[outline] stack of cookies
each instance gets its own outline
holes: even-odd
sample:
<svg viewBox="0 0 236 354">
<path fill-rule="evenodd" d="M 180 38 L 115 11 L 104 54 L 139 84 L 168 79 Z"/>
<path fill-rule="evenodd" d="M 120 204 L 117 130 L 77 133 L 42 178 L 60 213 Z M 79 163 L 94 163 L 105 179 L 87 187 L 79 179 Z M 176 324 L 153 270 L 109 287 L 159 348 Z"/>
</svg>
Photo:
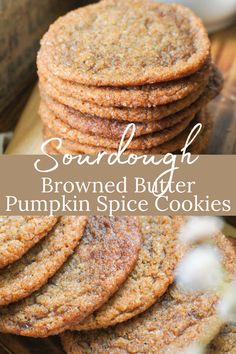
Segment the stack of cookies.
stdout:
<svg viewBox="0 0 236 354">
<path fill-rule="evenodd" d="M 73 354 L 162 353 L 183 353 L 188 348 L 200 343 L 206 345 L 218 334 L 224 321 L 217 316 L 216 306 L 219 298 L 215 293 L 185 292 L 173 283 L 176 265 L 188 249 L 178 242 L 178 232 L 186 221 L 183 217 L 156 216 L 146 217 L 102 217 L 65 216 L 61 217 L 0 217 L 0 249 L 2 253 L 0 268 L 0 332 L 36 337 L 44 337 L 61 333 L 62 342 L 67 353 Z M 214 239 L 222 255 L 223 264 L 229 275 L 229 279 L 235 275 L 236 263 L 235 251 L 229 240 L 219 233 Z M 228 326 L 222 333 L 227 332 L 231 347 L 235 349 L 235 328 Z M 219 347 L 225 343 L 219 338 L 211 345 Z"/>
<path fill-rule="evenodd" d="M 212 123 L 205 107 L 220 91 L 222 86 L 222 76 L 211 61 L 209 39 L 201 20 L 187 8 L 179 5 L 161 4 L 148 0 L 104 0 L 96 4 L 87 6 L 71 12 L 57 20 L 43 37 L 37 59 L 41 97 L 40 114 L 43 124 L 44 139 L 58 137 L 62 139 L 62 146 L 55 140 L 47 144 L 50 153 L 84 153 L 91 154 L 103 151 L 110 153 L 117 151 L 123 135 L 127 154 L 163 154 L 169 152 L 179 152 L 195 124 L 202 123 L 202 129 L 189 150 L 194 153 L 200 153 L 206 148 L 211 129 Z M 128 138 L 135 126 L 135 132 L 132 141 L 127 145 Z"/>
</svg>

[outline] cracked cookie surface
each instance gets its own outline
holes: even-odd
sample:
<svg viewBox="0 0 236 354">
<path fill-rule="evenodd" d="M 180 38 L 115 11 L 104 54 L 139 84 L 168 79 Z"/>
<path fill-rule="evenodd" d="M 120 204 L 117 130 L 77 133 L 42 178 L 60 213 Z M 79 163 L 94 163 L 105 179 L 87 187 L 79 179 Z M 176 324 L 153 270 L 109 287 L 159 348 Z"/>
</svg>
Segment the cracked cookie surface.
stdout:
<svg viewBox="0 0 236 354">
<path fill-rule="evenodd" d="M 218 317 L 216 313 L 216 305 L 218 301 L 218 296 L 211 293 L 185 293 L 175 285 L 172 285 L 164 295 L 157 301 L 155 305 L 142 314 L 126 322 L 107 329 L 83 332 L 66 332 L 61 335 L 62 341 L 67 354 L 77 353 L 84 354 L 119 354 L 151 353 L 160 354 L 169 353 L 173 354 L 182 353 L 191 345 L 195 343 L 200 343 L 207 345 L 218 333 L 223 322 Z M 222 254 L 224 266 L 230 272 L 232 276 L 235 276 L 236 262 L 235 251 L 230 241 L 225 238 L 222 234 L 218 234 L 215 238 L 217 246 Z"/>
<path fill-rule="evenodd" d="M 0 311 L 0 331 L 6 333 L 11 333 L 28 336 L 37 337 L 43 337 L 59 333 L 69 327 L 73 322 L 82 320 L 99 307 L 114 293 L 125 280 L 135 265 L 143 239 L 138 220 L 134 217 L 95 217 L 89 217 L 83 236 L 73 254 L 53 277 L 49 279 L 48 283 L 40 289 L 21 301 L 1 308 Z"/>
<path fill-rule="evenodd" d="M 208 112 L 204 109 L 199 113 L 185 130 L 174 138 L 167 142 L 156 147 L 149 149 L 137 149 L 133 150 L 128 148 L 128 149 L 124 151 L 124 154 L 129 154 L 131 153 L 139 155 L 148 154 L 163 154 L 171 152 L 175 152 L 183 148 L 186 142 L 186 140 L 191 130 L 198 123 L 202 124 L 201 132 L 199 134 L 191 145 L 189 149 L 193 153 L 202 152 L 207 146 L 212 129 L 212 119 Z M 105 147 L 98 147 L 86 144 L 76 143 L 70 140 L 61 138 L 62 145 L 59 148 L 58 141 L 53 140 L 46 145 L 55 153 L 66 154 L 78 154 L 82 153 L 87 154 L 96 154 L 102 151 L 109 153 L 114 153 L 118 151 L 115 149 L 109 149 Z M 48 127 L 44 127 L 43 133 L 44 135 L 44 139 L 46 140 L 58 137 L 58 134 L 52 130 L 48 129 Z"/>
<path fill-rule="evenodd" d="M 38 289 L 47 282 L 47 281 L 63 264 L 71 254 L 81 238 L 88 218 L 80 216 L 65 216 L 60 218 L 58 222 L 45 238 L 39 242 L 33 247 L 20 259 L 16 262 L 1 270 L 0 271 L 0 305 L 5 305 L 19 300 L 29 295 Z"/>
<path fill-rule="evenodd" d="M 2 268 L 13 262 L 17 260 L 47 234 L 57 222 L 57 217 L 51 216 L 40 217 L 26 216 L 0 216 L 0 255 L 1 253 L 0 262 L 0 268 Z"/>
<path fill-rule="evenodd" d="M 236 324 L 228 324 L 222 328 L 220 332 L 217 336 L 209 345 L 206 351 L 206 354 L 236 354 Z"/>
<path fill-rule="evenodd" d="M 48 95 L 61 103 L 79 111 L 84 114 L 88 114 L 97 117 L 113 120 L 133 122 L 152 122 L 174 114 L 190 106 L 203 94 L 208 94 L 208 89 L 215 93 L 215 97 L 220 92 L 223 82 L 222 76 L 218 69 L 214 67 L 210 75 L 208 84 L 202 88 L 177 101 L 166 104 L 153 107 L 141 108 L 111 107 L 104 107 L 91 103 L 79 100 L 72 97 L 63 95 L 50 84 L 41 78 L 40 81 L 40 89 L 44 91 Z"/>
<path fill-rule="evenodd" d="M 179 249 L 178 234 L 179 230 L 184 223 L 184 217 L 155 216 L 140 217 L 141 226 L 144 237 L 144 242 L 141 248 L 136 266 L 120 289 L 113 295 L 109 301 L 82 322 L 72 327 L 71 330 L 88 330 L 110 326 L 122 322 L 126 321 L 138 314 L 143 312 L 153 304 L 166 290 L 169 285 L 173 282 L 174 276 L 174 271 L 182 253 L 182 249 Z"/>
<path fill-rule="evenodd" d="M 202 22 L 192 11 L 180 5 L 162 4 L 144 0 L 108 0 L 73 11 L 60 18 L 52 25 L 42 39 L 39 55 L 53 74 L 61 78 L 89 85 L 97 85 L 101 86 L 108 85 L 114 86 L 133 85 L 139 85 L 177 79 L 195 72 L 203 65 L 209 56 L 210 48 L 209 38 Z"/>
<path fill-rule="evenodd" d="M 199 90 L 204 87 L 207 83 L 211 68 L 210 60 L 208 60 L 199 71 L 187 77 L 174 81 L 170 81 L 156 84 L 131 87 L 114 87 L 110 86 L 104 87 L 88 86 L 79 84 L 68 80 L 64 80 L 54 75 L 47 69 L 45 64 L 38 60 L 38 75 L 47 81 L 65 96 L 70 96 L 76 99 L 93 103 L 101 106 L 130 107 L 147 107 L 164 104 L 179 100 L 194 92 Z"/>
</svg>

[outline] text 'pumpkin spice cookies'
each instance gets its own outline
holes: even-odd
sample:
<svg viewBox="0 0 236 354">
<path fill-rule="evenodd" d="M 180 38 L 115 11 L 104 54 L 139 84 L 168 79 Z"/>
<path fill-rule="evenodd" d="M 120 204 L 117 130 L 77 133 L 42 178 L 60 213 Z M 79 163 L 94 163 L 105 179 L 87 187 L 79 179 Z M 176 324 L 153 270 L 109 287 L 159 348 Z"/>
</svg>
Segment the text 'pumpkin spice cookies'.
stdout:
<svg viewBox="0 0 236 354">
<path fill-rule="evenodd" d="M 15 261 L 22 257 L 23 254 L 25 253 L 46 235 L 53 227 L 57 223 L 57 218 L 53 216 L 36 217 L 30 216 L 1 216 L 0 219 L 0 269 Z"/>
<path fill-rule="evenodd" d="M 36 337 L 42 337 L 58 333 L 66 329 L 74 322 L 82 320 L 108 300 L 110 296 L 114 293 L 125 280 L 135 265 L 143 238 L 138 220 L 134 217 L 94 217 L 89 218 L 83 236 L 73 254 L 55 275 L 49 280 L 47 284 L 27 298 L 17 303 L 9 305 L 0 309 L 0 331 L 4 332 Z"/>
<path fill-rule="evenodd" d="M 165 82 L 149 85 L 130 87 L 101 87 L 81 85 L 77 83 L 67 80 L 63 80 L 51 73 L 46 67 L 42 61 L 38 60 L 38 72 L 40 77 L 42 77 L 50 83 L 65 96 L 70 96 L 76 99 L 93 103 L 101 106 L 130 107 L 147 107 L 164 104 L 182 99 L 193 92 L 197 91 L 206 86 L 211 68 L 210 60 L 197 72 L 190 76 L 174 81 Z"/>
<path fill-rule="evenodd" d="M 1 270 L 0 271 L 0 305 L 5 305 L 15 301 L 17 301 L 29 295 L 46 283 L 51 276 L 53 276 L 71 254 L 81 238 L 87 221 L 87 217 L 79 216 L 63 216 L 46 237 L 29 250 L 23 257 L 16 262 Z"/>
<path fill-rule="evenodd" d="M 158 354 L 168 353 L 173 354 L 182 353 L 191 345 L 200 343 L 206 345 L 214 338 L 219 331 L 223 321 L 216 315 L 216 307 L 218 300 L 218 296 L 211 293 L 185 293 L 175 285 L 172 285 L 159 301 L 144 313 L 128 321 L 113 327 L 107 329 L 90 331 L 74 332 L 66 332 L 61 336 L 63 344 L 67 354 L 119 354 L 117 353 L 127 354 L 144 353 L 149 354 L 153 353 Z M 235 251 L 230 242 L 223 235 L 219 234 L 216 237 L 217 245 L 222 253 L 224 265 L 232 275 L 236 269 L 236 262 Z"/>
<path fill-rule="evenodd" d="M 43 60 L 49 71 L 60 78 L 88 85 L 106 85 L 117 86 L 150 84 L 161 81 L 174 80 L 193 73 L 200 69 L 209 57 L 210 51 L 210 45 L 207 33 L 200 19 L 190 10 L 179 5 L 159 4 L 152 1 L 140 0 L 109 0 L 75 10 L 60 18 L 52 25 L 41 41 L 41 49 L 39 53 L 39 60 Z"/>
<path fill-rule="evenodd" d="M 140 217 L 141 226 L 144 237 L 144 242 L 140 251 L 138 260 L 134 269 L 125 282 L 112 298 L 94 313 L 76 326 L 71 327 L 72 330 L 87 330 L 111 326 L 127 320 L 144 311 L 152 305 L 166 290 L 169 284 L 173 282 L 174 276 L 174 271 L 182 253 L 178 243 L 178 232 L 185 220 L 181 217 L 175 217 L 161 216 L 153 217 Z"/>
<path fill-rule="evenodd" d="M 224 326 L 218 335 L 209 345 L 206 351 L 206 354 L 236 354 L 236 324 L 229 324 L 225 326 Z"/>
</svg>

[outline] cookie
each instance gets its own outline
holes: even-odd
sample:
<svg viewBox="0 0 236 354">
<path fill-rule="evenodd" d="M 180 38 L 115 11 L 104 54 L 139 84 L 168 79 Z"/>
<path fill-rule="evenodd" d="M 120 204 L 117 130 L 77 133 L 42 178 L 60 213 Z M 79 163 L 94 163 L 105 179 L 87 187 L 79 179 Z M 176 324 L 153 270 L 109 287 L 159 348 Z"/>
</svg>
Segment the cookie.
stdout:
<svg viewBox="0 0 236 354">
<path fill-rule="evenodd" d="M 106 137 L 115 140 L 119 140 L 122 136 L 129 123 L 129 122 L 110 120 L 96 117 L 88 115 L 84 115 L 77 111 L 62 104 L 46 95 L 41 90 L 41 96 L 43 101 L 55 114 L 58 118 L 73 128 L 78 130 L 83 133 Z M 138 122 L 135 123 L 136 130 L 135 133 L 135 137 L 137 137 L 158 131 L 168 128 L 178 123 L 182 120 L 190 117 L 194 115 L 204 106 L 215 97 L 216 93 L 215 89 L 209 88 L 209 90 L 203 94 L 190 106 L 174 114 L 159 120 L 144 123 Z"/>
<path fill-rule="evenodd" d="M 218 335 L 209 345 L 206 351 L 206 354 L 236 354 L 236 325 L 234 324 L 227 324 L 229 325 L 224 326 Z"/>
<path fill-rule="evenodd" d="M 43 90 L 46 94 L 61 103 L 74 109 L 79 111 L 83 114 L 88 114 L 97 117 L 113 120 L 133 122 L 146 122 L 155 121 L 176 113 L 182 110 L 187 107 L 193 103 L 203 94 L 204 90 L 199 90 L 180 100 L 164 105 L 148 108 L 136 108 L 114 107 L 106 107 L 79 100 L 72 97 L 63 95 L 52 86 L 52 85 L 40 78 L 39 87 L 41 92 Z"/>
<path fill-rule="evenodd" d="M 196 142 L 187 150 L 193 154 L 203 154 L 206 150 L 208 146 L 209 140 L 209 138 L 211 130 L 207 129 L 206 131 L 204 130 L 200 136 L 200 137 L 196 139 Z M 84 154 L 84 152 L 78 151 L 74 152 L 66 149 L 62 147 L 62 148 L 57 150 L 57 149 L 53 147 L 51 143 L 46 146 L 45 150 L 48 154 L 53 155 L 64 154 L 68 154 L 75 155 Z M 171 153 L 177 154 L 181 154 L 181 150 L 176 150 Z M 128 153 L 123 153 L 126 154 Z"/>
<path fill-rule="evenodd" d="M 156 302 L 156 301 L 166 290 L 169 285 L 173 282 L 174 276 L 174 271 L 182 253 L 182 249 L 178 249 L 178 232 L 184 221 L 183 217 L 155 216 L 140 217 L 141 226 L 144 237 L 144 242 L 141 249 L 137 263 L 133 271 L 119 290 L 115 294 L 112 298 L 94 313 L 77 325 L 71 327 L 72 330 L 88 330 L 111 326 L 129 319 L 143 312 Z"/>
<path fill-rule="evenodd" d="M 54 276 L 42 288 L 35 292 L 30 296 L 17 303 L 11 304 L 0 309 L 0 332 L 13 333 L 27 336 L 38 337 L 44 337 L 58 333 L 69 327 L 73 322 L 82 320 L 108 300 L 110 296 L 114 293 L 125 280 L 135 265 L 143 238 L 138 220 L 134 217 L 96 217 L 94 216 L 89 218 L 83 236 L 73 254 Z"/>
<path fill-rule="evenodd" d="M 41 91 L 42 100 L 53 113 L 61 120 L 72 128 L 78 130 L 83 133 L 97 136 L 101 136 L 107 138 L 115 140 L 120 140 L 123 134 L 129 123 L 120 121 L 112 120 L 85 115 L 58 102 L 48 96 L 42 95 Z M 190 107 L 171 116 L 164 118 L 160 120 L 146 123 L 141 123 L 139 122 L 135 123 L 136 130 L 135 131 L 135 137 L 139 137 L 141 136 L 168 128 L 182 121 L 183 119 L 195 114 L 195 108 L 200 105 L 192 107 L 193 112 L 190 112 Z M 199 99 L 196 101 L 200 101 L 200 97 Z M 199 108 L 196 112 L 201 109 Z"/>
<path fill-rule="evenodd" d="M 120 140 L 115 140 L 93 135 L 82 133 L 77 130 L 72 128 L 65 123 L 54 115 L 43 102 L 41 102 L 39 112 L 41 119 L 44 125 L 55 132 L 58 136 L 64 139 L 68 139 L 74 142 L 76 148 L 78 142 L 78 150 L 81 143 L 98 147 L 105 147 L 108 149 L 117 149 L 120 144 Z M 194 117 L 194 115 L 184 119 L 177 124 L 173 126 L 160 131 L 145 135 L 135 138 L 130 142 L 129 147 L 131 149 L 149 149 L 155 146 L 160 145 L 172 139 L 186 129 L 189 124 Z"/>
<path fill-rule="evenodd" d="M 190 150 L 195 149 L 200 145 L 198 144 L 206 146 L 209 137 L 212 130 L 212 121 L 211 117 L 205 109 L 201 113 L 197 114 L 196 118 L 192 121 L 190 125 L 183 132 L 173 139 L 165 143 L 151 149 L 135 149 L 137 150 L 127 149 L 124 154 L 156 154 L 164 154 L 170 152 L 174 152 L 181 149 L 185 144 L 187 138 L 192 128 L 198 123 L 202 123 L 202 130 L 192 145 Z M 63 154 L 70 153 L 75 154 L 79 153 L 92 154 L 96 154 L 102 151 L 109 153 L 113 153 L 118 151 L 115 149 L 109 149 L 105 147 L 96 147 L 91 145 L 85 144 L 76 143 L 70 140 L 66 139 L 62 139 L 62 147 L 58 148 L 58 141 L 53 141 L 49 144 L 60 153 Z M 58 134 L 44 126 L 44 139 L 47 140 L 58 136 Z"/>
<path fill-rule="evenodd" d="M 216 314 L 216 305 L 218 301 L 218 296 L 211 293 L 185 293 L 175 285 L 172 285 L 162 298 L 158 300 L 154 306 L 142 314 L 128 321 L 111 328 L 101 330 L 76 332 L 67 332 L 62 335 L 63 344 L 67 354 L 77 353 L 84 354 L 92 353 L 113 354 L 139 353 L 158 354 L 169 353 L 173 354 L 182 353 L 191 345 L 198 343 L 206 345 L 212 340 L 219 331 L 223 321 Z M 217 243 L 224 258 L 224 263 L 228 271 L 235 272 L 236 266 L 236 261 L 235 252 L 230 242 L 222 235 L 220 234 L 216 237 Z"/>
<path fill-rule="evenodd" d="M 26 252 L 46 235 L 53 227 L 57 223 L 57 218 L 53 216 L 38 217 L 28 216 L 0 216 L 0 255 L 1 253 L 0 262 L 0 269 L 15 261 L 22 257 Z"/>
<path fill-rule="evenodd" d="M 21 259 L 5 268 L 0 271 L 0 305 L 6 305 L 12 302 L 17 301 L 31 294 L 45 284 L 50 277 L 54 275 L 56 271 L 60 268 L 76 247 L 83 234 L 84 229 L 88 218 L 81 216 L 63 216 L 58 222 L 47 236 L 42 241 L 38 243 L 25 254 Z"/>
<path fill-rule="evenodd" d="M 60 18 L 52 25 L 42 39 L 39 58 L 45 62 L 49 71 L 60 78 L 88 85 L 129 86 L 148 84 L 177 79 L 191 74 L 199 70 L 209 57 L 210 49 L 209 38 L 202 22 L 191 10 L 179 5 L 159 4 L 152 1 L 140 0 L 110 0 L 78 9 L 69 13 L 65 16 Z"/>
<path fill-rule="evenodd" d="M 74 155 L 75 153 L 67 151 L 68 150 L 62 149 L 62 151 L 60 152 L 54 148 L 53 147 L 51 144 L 48 144 L 45 148 L 46 153 L 50 155 L 68 154 Z M 85 154 L 82 152 L 77 152 L 77 154 Z M 65 152 L 62 152 L 63 151 Z"/>
<path fill-rule="evenodd" d="M 135 108 L 140 107 L 148 107 L 165 104 L 182 99 L 188 95 L 199 90 L 206 86 L 211 69 L 210 60 L 208 60 L 199 71 L 187 77 L 174 81 L 164 82 L 156 84 L 131 87 L 101 87 L 81 85 L 77 83 L 67 80 L 63 80 L 51 73 L 43 62 L 38 59 L 38 75 L 47 81 L 65 96 L 70 96 L 76 99 L 93 103 L 102 106 L 127 107 L 131 107 Z"/>
<path fill-rule="evenodd" d="M 207 95 L 209 90 L 215 91 L 215 97 L 221 90 L 223 81 L 220 73 L 216 67 L 214 67 L 210 76 L 208 86 L 195 92 L 194 92 L 182 99 L 168 104 L 149 108 L 136 108 L 114 107 L 104 107 L 94 104 L 76 99 L 72 97 L 62 95 L 59 91 L 55 89 L 52 85 L 40 78 L 40 89 L 45 91 L 47 95 L 52 97 L 61 103 L 81 112 L 81 113 L 103 118 L 122 121 L 137 122 L 144 122 L 155 121 L 176 113 L 188 107 L 196 101 L 202 94 Z"/>
</svg>

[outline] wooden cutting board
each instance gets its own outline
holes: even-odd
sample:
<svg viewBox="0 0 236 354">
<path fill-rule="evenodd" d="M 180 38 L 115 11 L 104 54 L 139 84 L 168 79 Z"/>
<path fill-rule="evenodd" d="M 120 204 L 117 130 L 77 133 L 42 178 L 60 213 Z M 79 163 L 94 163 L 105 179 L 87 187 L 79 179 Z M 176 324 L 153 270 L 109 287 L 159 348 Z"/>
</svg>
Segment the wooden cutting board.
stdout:
<svg viewBox="0 0 236 354">
<path fill-rule="evenodd" d="M 223 91 L 216 99 L 209 104 L 209 109 L 214 121 L 214 126 L 212 136 L 207 153 L 214 154 L 236 154 L 236 25 L 228 29 L 212 35 L 212 53 L 213 59 L 224 75 L 225 82 Z M 37 113 L 39 102 L 39 95 L 37 85 L 33 91 L 20 120 L 16 128 L 14 136 L 7 150 L 7 154 L 33 154 L 40 153 L 40 147 L 42 142 L 41 129 L 41 124 Z"/>
</svg>

